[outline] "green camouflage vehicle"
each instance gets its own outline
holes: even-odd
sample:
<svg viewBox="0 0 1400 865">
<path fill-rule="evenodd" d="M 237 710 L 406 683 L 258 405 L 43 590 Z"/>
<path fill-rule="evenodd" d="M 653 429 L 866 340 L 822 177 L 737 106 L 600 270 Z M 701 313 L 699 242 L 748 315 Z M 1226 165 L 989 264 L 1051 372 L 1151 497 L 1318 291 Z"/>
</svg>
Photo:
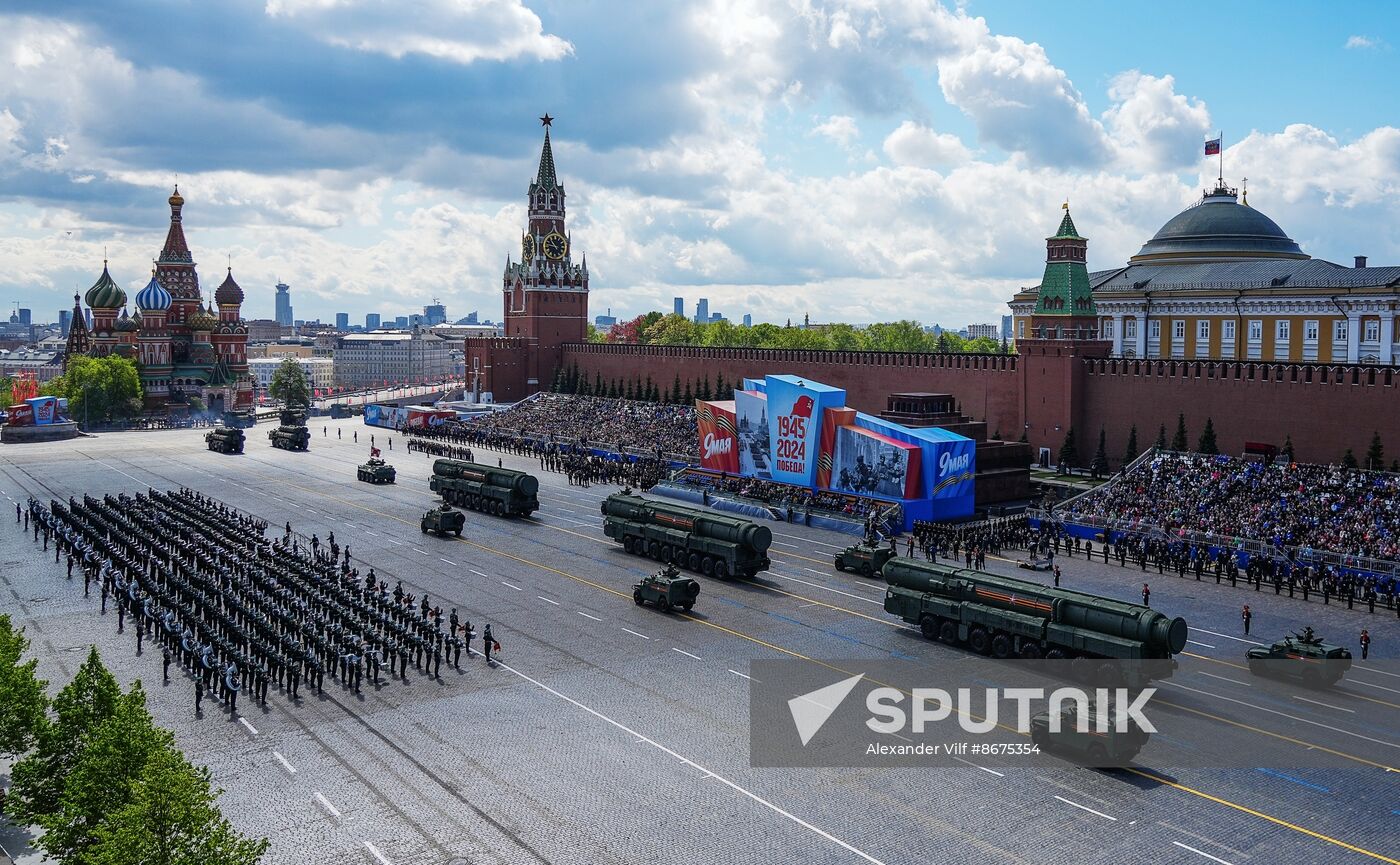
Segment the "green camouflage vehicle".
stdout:
<svg viewBox="0 0 1400 865">
<path fill-rule="evenodd" d="M 209 450 L 227 454 L 239 454 L 243 453 L 245 441 L 245 435 L 242 429 L 225 426 L 219 426 L 205 434 L 206 443 Z"/>
<path fill-rule="evenodd" d="M 834 556 L 834 567 L 839 571 L 853 570 L 865 578 L 879 575 L 884 564 L 896 555 L 896 551 L 888 547 L 863 542 L 849 547 Z"/>
<path fill-rule="evenodd" d="M 310 435 L 308 429 L 304 426 L 288 426 L 284 425 L 269 431 L 268 436 L 273 447 L 293 451 L 306 451 L 309 447 Z"/>
<path fill-rule="evenodd" d="M 1079 729 L 1079 706 L 1073 701 L 1066 701 L 1060 705 L 1059 731 L 1051 731 L 1051 713 L 1048 709 L 1031 717 L 1031 735 L 1033 743 L 1043 751 L 1055 752 L 1092 767 L 1123 766 L 1130 762 L 1147 742 L 1151 735 L 1130 719 L 1125 722 L 1126 729 L 1118 730 L 1114 717 L 1114 704 L 1110 701 L 1103 703 L 1107 717 L 1102 719 L 1103 731 L 1099 730 L 1099 704 L 1091 700 L 1087 706 L 1086 732 Z"/>
<path fill-rule="evenodd" d="M 675 566 L 669 564 L 657 573 L 644 578 L 634 586 L 633 599 L 639 605 L 649 602 L 662 612 L 667 612 L 677 607 L 689 612 L 692 608 L 700 590 L 698 582 L 691 578 L 682 576 Z"/>
<path fill-rule="evenodd" d="M 444 502 L 499 516 L 516 516 L 527 517 L 540 507 L 538 496 L 538 478 L 525 472 L 452 459 L 437 459 L 433 465 L 433 472 L 429 484 L 430 490 L 440 495 Z"/>
<path fill-rule="evenodd" d="M 769 568 L 771 562 L 766 553 L 772 542 L 771 529 L 748 520 L 668 502 L 646 499 L 625 491 L 611 495 L 601 503 L 605 535 L 622 545 L 627 552 L 684 568 L 723 580 L 733 576 L 750 577 Z"/>
<path fill-rule="evenodd" d="M 1352 655 L 1349 649 L 1324 642 L 1309 625 L 1302 633 L 1290 635 L 1269 646 L 1253 646 L 1247 652 L 1247 659 L 1251 673 L 1255 675 L 1300 678 L 1305 684 L 1315 687 L 1328 687 L 1341 680 L 1352 664 Z"/>
<path fill-rule="evenodd" d="M 465 524 L 465 514 L 445 504 L 438 508 L 431 509 L 424 514 L 420 524 L 421 532 L 425 534 L 431 532 L 441 537 L 451 532 L 460 538 Z"/>
<path fill-rule="evenodd" d="M 383 459 L 376 457 L 371 457 L 367 462 L 358 466 L 357 477 L 359 481 L 375 484 L 395 483 L 396 477 L 396 471 L 394 467 L 386 463 Z"/>
<path fill-rule="evenodd" d="M 250 428 L 256 425 L 256 418 L 253 411 L 225 411 L 223 414 L 223 425 L 227 427 L 233 427 L 243 429 Z"/>
</svg>

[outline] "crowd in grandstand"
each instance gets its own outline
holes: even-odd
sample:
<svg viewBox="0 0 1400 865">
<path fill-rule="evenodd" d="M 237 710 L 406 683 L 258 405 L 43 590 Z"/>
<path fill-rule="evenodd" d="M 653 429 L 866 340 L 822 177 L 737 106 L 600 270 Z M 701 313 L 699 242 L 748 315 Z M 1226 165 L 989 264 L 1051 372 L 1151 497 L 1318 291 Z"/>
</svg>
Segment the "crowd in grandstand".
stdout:
<svg viewBox="0 0 1400 865">
<path fill-rule="evenodd" d="M 483 437 L 470 423 L 450 422 L 444 424 L 415 430 L 407 445 L 410 452 L 419 452 L 434 456 L 475 462 L 472 444 L 503 452 L 513 453 L 538 460 L 540 469 L 565 474 L 572 485 L 587 486 L 593 483 L 608 483 L 648 490 L 666 477 L 669 467 L 667 462 L 654 456 L 630 456 L 624 459 L 597 455 L 580 445 L 489 435 Z"/>
<path fill-rule="evenodd" d="M 702 472 L 688 472 L 675 478 L 674 483 L 703 489 L 711 493 L 732 495 L 791 511 L 823 511 L 863 519 L 873 510 L 883 511 L 891 506 L 888 502 L 837 492 L 814 490 L 764 479 Z"/>
<path fill-rule="evenodd" d="M 698 457 L 696 414 L 693 406 L 660 404 L 618 399 L 549 393 L 543 393 L 504 410 L 459 423 L 460 431 L 472 441 L 493 447 L 510 442 L 548 442 L 579 445 L 583 447 L 604 446 L 651 453 L 674 454 L 693 459 Z"/>
</svg>

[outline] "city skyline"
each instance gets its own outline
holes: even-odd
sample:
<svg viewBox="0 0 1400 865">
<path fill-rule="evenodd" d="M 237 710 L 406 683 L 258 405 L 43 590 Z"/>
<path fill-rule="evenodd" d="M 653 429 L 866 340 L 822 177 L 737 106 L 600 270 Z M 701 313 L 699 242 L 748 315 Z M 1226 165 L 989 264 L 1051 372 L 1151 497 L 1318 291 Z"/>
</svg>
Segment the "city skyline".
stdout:
<svg viewBox="0 0 1400 865">
<path fill-rule="evenodd" d="M 1016 16 L 996 4 L 818 4 L 804 17 L 779 4 L 752 4 L 727 31 L 701 9 L 626 11 L 602 27 L 584 11 L 496 0 L 497 16 L 436 2 L 423 21 L 377 21 L 364 5 L 285 2 L 199 14 L 178 10 L 101 15 L 24 3 L 0 18 L 0 52 L 17 72 L 0 85 L 0 237 L 0 287 L 31 309 L 64 310 L 110 258 L 113 277 L 129 292 L 144 284 L 162 226 L 160 203 L 178 178 L 188 201 L 188 233 L 208 274 L 230 263 L 250 294 L 250 316 L 269 316 L 270 286 L 280 279 L 295 287 L 301 319 L 420 309 L 436 296 L 451 309 L 497 309 L 500 267 L 519 244 L 519 187 L 532 173 L 536 114 L 556 114 L 555 149 L 572 176 L 574 246 L 592 251 L 593 303 L 624 320 L 682 297 L 706 296 L 717 309 L 750 311 L 754 319 L 996 321 L 1010 296 L 1036 279 L 1047 214 L 1071 198 L 1095 268 L 1119 267 L 1143 238 L 1213 182 L 1218 163 L 1202 157 L 1199 142 L 1223 129 L 1225 178 L 1242 186 L 1314 256 L 1344 262 L 1361 253 L 1378 263 L 1397 261 L 1394 149 L 1400 130 L 1360 94 L 1380 91 L 1397 70 L 1393 9 L 1356 5 L 1302 11 L 1282 23 L 1255 2 L 1211 10 L 1225 29 L 1252 33 L 1221 58 L 1205 51 L 1194 27 L 1158 22 L 1153 44 L 1102 51 L 1111 34 L 1141 24 L 1136 10 L 1106 8 L 1073 23 L 1018 3 Z M 217 33 L 243 40 L 250 62 L 231 70 L 188 48 Z M 153 62 L 139 49 L 155 15 L 183 38 Z M 1328 60 L 1330 83 L 1271 58 L 1304 51 Z M 372 77 L 386 102 L 323 98 Z M 153 134 L 141 108 L 153 98 L 168 106 L 172 122 Z M 637 33 L 688 51 L 635 50 Z M 1261 90 L 1253 71 L 1266 65 L 1271 85 Z"/>
</svg>

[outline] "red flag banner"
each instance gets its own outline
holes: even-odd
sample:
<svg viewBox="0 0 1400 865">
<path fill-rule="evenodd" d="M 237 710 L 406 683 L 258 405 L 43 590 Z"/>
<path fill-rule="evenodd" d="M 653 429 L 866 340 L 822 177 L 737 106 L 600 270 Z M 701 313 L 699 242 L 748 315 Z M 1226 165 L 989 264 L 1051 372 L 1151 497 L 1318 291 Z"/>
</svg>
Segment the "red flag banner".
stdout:
<svg viewBox="0 0 1400 865">
<path fill-rule="evenodd" d="M 1205 142 L 1204 147 L 1204 154 L 1208 156 L 1221 154 L 1221 138 L 1216 138 Z"/>
</svg>

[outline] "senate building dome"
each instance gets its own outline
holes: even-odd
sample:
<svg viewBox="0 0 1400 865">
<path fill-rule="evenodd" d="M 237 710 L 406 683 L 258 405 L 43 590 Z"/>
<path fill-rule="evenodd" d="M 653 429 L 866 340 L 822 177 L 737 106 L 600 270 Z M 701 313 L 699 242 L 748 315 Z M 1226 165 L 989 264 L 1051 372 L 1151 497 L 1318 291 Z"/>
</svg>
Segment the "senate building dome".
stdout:
<svg viewBox="0 0 1400 865">
<path fill-rule="evenodd" d="M 1194 263 L 1251 259 L 1306 259 L 1310 257 L 1268 216 L 1240 201 L 1235 190 L 1221 185 L 1203 195 L 1202 199 L 1170 219 L 1129 261 L 1136 264 Z"/>
</svg>

